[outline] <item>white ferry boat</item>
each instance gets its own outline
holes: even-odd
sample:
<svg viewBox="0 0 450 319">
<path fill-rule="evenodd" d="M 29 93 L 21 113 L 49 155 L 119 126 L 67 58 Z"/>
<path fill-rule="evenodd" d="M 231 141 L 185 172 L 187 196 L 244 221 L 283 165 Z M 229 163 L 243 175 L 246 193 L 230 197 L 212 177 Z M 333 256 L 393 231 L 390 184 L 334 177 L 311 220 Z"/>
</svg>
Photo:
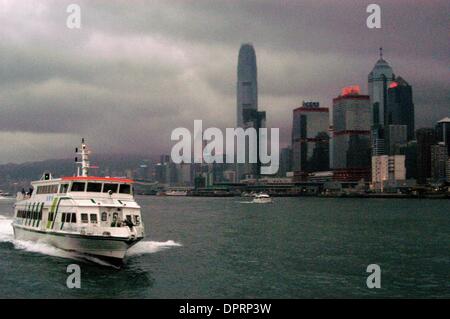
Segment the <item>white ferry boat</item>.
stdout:
<svg viewBox="0 0 450 319">
<path fill-rule="evenodd" d="M 259 193 L 261 194 L 255 194 L 252 203 L 264 204 L 271 203 L 272 203 L 272 199 L 269 195 L 264 193 Z"/>
<path fill-rule="evenodd" d="M 32 182 L 33 191 L 31 195 L 19 193 L 15 208 L 15 213 L 13 225 L 15 239 L 43 242 L 64 250 L 73 251 L 107 260 L 115 264 L 121 264 L 128 249 L 144 237 L 144 225 L 142 221 L 140 207 L 133 198 L 133 180 L 123 178 L 101 177 L 88 176 L 90 166 L 89 161 L 89 151 L 83 139 L 80 152 L 81 160 L 77 176 L 56 178 L 52 178 L 51 173 L 44 173 L 41 180 Z"/>
</svg>

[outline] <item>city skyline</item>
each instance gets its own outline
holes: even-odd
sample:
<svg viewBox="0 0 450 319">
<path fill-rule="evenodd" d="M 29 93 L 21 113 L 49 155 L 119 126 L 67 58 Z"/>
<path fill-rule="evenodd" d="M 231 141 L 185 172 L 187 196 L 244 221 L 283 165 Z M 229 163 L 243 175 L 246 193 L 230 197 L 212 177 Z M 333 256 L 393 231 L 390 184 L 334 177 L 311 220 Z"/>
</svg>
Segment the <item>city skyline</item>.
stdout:
<svg viewBox="0 0 450 319">
<path fill-rule="evenodd" d="M 365 4 L 320 2 L 320 6 L 289 1 L 284 4 L 236 2 L 232 9 L 225 2 L 213 3 L 198 1 L 197 5 L 205 9 L 200 13 L 185 6 L 182 2 L 139 4 L 131 9 L 121 2 L 101 5 L 80 1 L 82 12 L 82 29 L 74 31 L 65 27 L 67 1 L 18 2 L 6 1 L 2 3 L 2 22 L 0 54 L 4 57 L 0 77 L 0 146 L 3 150 L 0 163 L 22 162 L 52 158 L 68 158 L 81 136 L 86 136 L 98 153 L 166 153 L 170 146 L 170 130 L 180 126 L 190 127 L 193 119 L 200 118 L 212 126 L 226 127 L 235 122 L 235 76 L 237 51 L 241 43 L 252 42 L 258 52 L 259 107 L 267 111 L 267 127 L 281 127 L 281 147 L 289 145 L 292 110 L 301 105 L 301 100 L 317 100 L 325 107 L 330 107 L 333 99 L 342 87 L 358 83 L 366 94 L 367 75 L 377 60 L 379 46 L 384 47 L 384 55 L 397 74 L 405 78 L 414 89 L 417 128 L 434 126 L 438 120 L 448 116 L 448 42 L 442 40 L 447 36 L 445 10 L 439 9 L 449 5 L 440 1 L 417 8 L 381 1 L 384 25 L 379 31 L 365 28 Z M 424 29 L 417 26 L 425 19 L 433 22 Z M 207 23 L 213 23 L 211 28 L 204 28 Z M 395 29 L 396 38 L 389 35 Z"/>
</svg>

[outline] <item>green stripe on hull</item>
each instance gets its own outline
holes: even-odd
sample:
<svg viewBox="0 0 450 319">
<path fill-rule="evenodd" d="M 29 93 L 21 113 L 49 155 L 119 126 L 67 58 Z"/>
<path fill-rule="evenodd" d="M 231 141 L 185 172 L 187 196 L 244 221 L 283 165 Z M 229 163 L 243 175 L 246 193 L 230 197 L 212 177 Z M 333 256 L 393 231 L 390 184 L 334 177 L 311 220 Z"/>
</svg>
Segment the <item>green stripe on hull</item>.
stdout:
<svg viewBox="0 0 450 319">
<path fill-rule="evenodd" d="M 32 227 L 35 227 L 36 219 L 37 215 L 36 217 L 37 210 L 38 212 L 39 203 L 33 203 L 32 216 Z"/>
<path fill-rule="evenodd" d="M 40 203 L 40 206 L 38 210 L 37 222 L 37 226 L 35 227 L 39 227 L 41 219 L 43 218 L 42 212 L 43 210 L 44 203 L 42 203 L 44 202 Z"/>
<path fill-rule="evenodd" d="M 67 199 L 71 199 L 68 197 L 60 197 L 58 198 L 57 199 L 56 208 L 54 208 L 54 212 L 53 221 L 51 227 L 52 230 L 54 227 L 55 222 L 57 218 L 59 208 L 61 201 Z M 52 206 L 53 208 L 53 205 Z"/>
<path fill-rule="evenodd" d="M 55 209 L 59 198 L 57 197 L 55 197 L 52 202 L 49 213 L 47 214 L 49 215 L 54 212 Z M 47 227 L 45 228 L 49 228 L 53 227 L 52 221 L 48 220 L 47 223 Z M 53 219 L 54 221 L 54 217 L 53 215 Z"/>
</svg>

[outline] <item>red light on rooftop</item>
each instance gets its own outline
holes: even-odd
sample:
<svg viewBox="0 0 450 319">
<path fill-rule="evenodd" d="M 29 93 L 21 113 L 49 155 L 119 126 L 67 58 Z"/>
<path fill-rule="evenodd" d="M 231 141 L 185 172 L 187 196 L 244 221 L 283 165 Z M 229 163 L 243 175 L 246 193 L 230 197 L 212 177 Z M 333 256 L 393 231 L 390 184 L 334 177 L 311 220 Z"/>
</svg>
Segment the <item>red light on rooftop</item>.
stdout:
<svg viewBox="0 0 450 319">
<path fill-rule="evenodd" d="M 398 86 L 398 83 L 396 82 L 392 82 L 389 86 L 389 88 L 394 88 Z"/>
<path fill-rule="evenodd" d="M 359 95 L 360 93 L 360 89 L 359 85 L 355 85 L 351 86 L 348 86 L 343 88 L 341 92 L 341 96 L 355 95 Z"/>
</svg>

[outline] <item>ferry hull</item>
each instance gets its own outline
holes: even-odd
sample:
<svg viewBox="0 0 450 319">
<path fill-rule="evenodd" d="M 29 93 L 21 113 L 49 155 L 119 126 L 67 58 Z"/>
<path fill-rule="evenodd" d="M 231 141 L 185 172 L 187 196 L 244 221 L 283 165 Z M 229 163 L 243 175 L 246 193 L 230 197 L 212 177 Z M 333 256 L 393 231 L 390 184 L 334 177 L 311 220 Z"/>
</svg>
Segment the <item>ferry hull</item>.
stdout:
<svg viewBox="0 0 450 319">
<path fill-rule="evenodd" d="M 19 240 L 32 241 L 47 244 L 63 250 L 76 252 L 100 258 L 114 264 L 121 264 L 125 256 L 127 250 L 142 239 L 141 237 L 133 239 L 96 236 L 90 236 L 71 234 L 53 233 L 42 231 L 38 231 L 25 228 L 15 225 L 13 225 L 14 233 L 15 238 Z"/>
</svg>

